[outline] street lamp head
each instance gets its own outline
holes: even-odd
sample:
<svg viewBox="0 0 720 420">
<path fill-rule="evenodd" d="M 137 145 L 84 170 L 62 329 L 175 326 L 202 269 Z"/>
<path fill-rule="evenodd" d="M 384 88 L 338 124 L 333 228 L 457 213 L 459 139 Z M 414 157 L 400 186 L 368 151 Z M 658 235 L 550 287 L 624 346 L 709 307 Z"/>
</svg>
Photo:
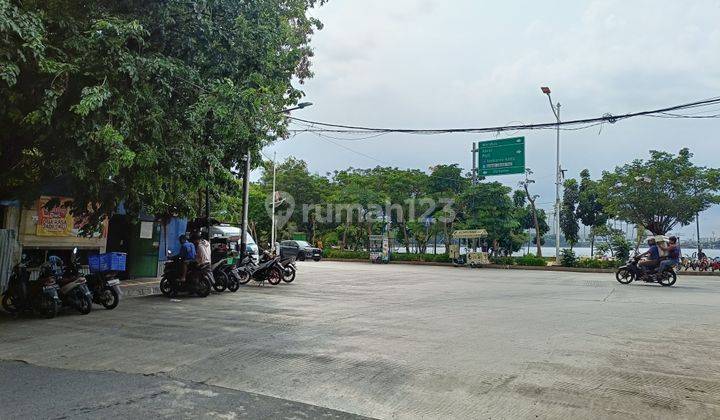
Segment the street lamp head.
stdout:
<svg viewBox="0 0 720 420">
<path fill-rule="evenodd" d="M 541 87 L 541 90 L 544 94 L 549 95 L 551 92 L 550 88 L 548 87 Z"/>
<path fill-rule="evenodd" d="M 312 106 L 314 104 L 311 102 L 302 102 L 297 105 L 298 110 L 299 109 L 301 109 Z"/>
</svg>

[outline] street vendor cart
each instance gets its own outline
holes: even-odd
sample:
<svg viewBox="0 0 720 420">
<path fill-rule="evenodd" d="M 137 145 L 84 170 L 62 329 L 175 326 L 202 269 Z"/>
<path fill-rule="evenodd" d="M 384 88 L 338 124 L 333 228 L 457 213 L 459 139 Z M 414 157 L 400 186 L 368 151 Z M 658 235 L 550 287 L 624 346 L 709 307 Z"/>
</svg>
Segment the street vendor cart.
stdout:
<svg viewBox="0 0 720 420">
<path fill-rule="evenodd" d="M 388 263 L 390 259 L 390 239 L 387 234 L 381 235 L 369 235 L 369 251 L 370 261 L 373 263 Z"/>
<path fill-rule="evenodd" d="M 476 250 L 480 247 L 480 240 L 487 237 L 487 233 L 485 229 L 474 229 L 470 230 L 457 230 L 452 233 L 452 242 L 449 249 L 449 255 L 452 261 L 455 266 L 463 266 L 468 265 L 472 267 L 489 264 L 488 253 Z"/>
</svg>

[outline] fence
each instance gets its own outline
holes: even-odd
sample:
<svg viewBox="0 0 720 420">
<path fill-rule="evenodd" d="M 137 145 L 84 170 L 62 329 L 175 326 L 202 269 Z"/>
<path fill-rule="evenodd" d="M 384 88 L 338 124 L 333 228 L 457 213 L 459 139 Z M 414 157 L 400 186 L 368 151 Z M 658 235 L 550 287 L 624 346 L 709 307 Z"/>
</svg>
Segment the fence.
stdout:
<svg viewBox="0 0 720 420">
<path fill-rule="evenodd" d="M 14 254 L 16 243 L 16 234 L 15 230 L 4 229 L 0 229 L 0 292 L 4 292 L 12 271 Z"/>
</svg>

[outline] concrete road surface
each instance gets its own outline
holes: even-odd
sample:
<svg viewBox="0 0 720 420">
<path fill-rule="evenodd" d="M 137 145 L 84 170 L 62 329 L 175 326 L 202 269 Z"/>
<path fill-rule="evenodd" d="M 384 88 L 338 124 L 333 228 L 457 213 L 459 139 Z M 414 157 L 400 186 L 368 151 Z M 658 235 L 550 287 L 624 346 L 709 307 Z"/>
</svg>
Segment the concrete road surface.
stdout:
<svg viewBox="0 0 720 420">
<path fill-rule="evenodd" d="M 593 274 L 327 262 L 301 262 L 296 282 L 272 287 L 245 286 L 239 292 L 173 301 L 159 296 L 127 299 L 114 312 L 97 308 L 88 317 L 69 313 L 53 320 L 0 317 L 0 360 L 27 362 L 30 366 L 8 363 L 0 364 L 0 418 L 45 416 L 48 407 L 58 406 L 58 417 L 84 415 L 82 408 L 104 407 L 103 418 L 123 411 L 122 401 L 132 401 L 130 414 L 153 413 L 170 417 L 309 418 L 356 415 L 385 418 L 720 418 L 720 280 L 706 277 L 680 277 L 675 288 L 641 284 L 619 285 L 610 274 Z M 79 399 L 59 407 L 49 394 L 23 400 L 15 389 L 34 389 L 45 375 L 60 388 L 85 390 L 90 382 L 98 391 L 91 401 Z M 160 392 L 156 398 L 142 397 Z"/>
</svg>

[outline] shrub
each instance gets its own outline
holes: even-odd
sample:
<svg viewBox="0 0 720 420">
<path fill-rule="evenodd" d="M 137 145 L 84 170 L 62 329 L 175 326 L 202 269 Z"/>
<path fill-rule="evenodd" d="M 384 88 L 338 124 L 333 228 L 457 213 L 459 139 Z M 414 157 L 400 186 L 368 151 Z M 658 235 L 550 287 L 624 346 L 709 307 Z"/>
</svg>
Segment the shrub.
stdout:
<svg viewBox="0 0 720 420">
<path fill-rule="evenodd" d="M 324 257 L 328 258 L 343 259 L 362 259 L 369 260 L 369 252 L 365 251 L 359 251 L 343 250 L 327 248 L 323 251 Z"/>
<path fill-rule="evenodd" d="M 607 260 L 587 258 L 583 258 L 578 260 L 576 266 L 583 268 L 602 269 L 606 269 L 617 268 L 620 264 L 620 260 Z"/>
<path fill-rule="evenodd" d="M 391 261 L 412 261 L 435 262 L 451 262 L 447 254 L 421 254 L 393 253 L 391 256 Z"/>
<path fill-rule="evenodd" d="M 436 262 L 446 263 L 451 261 L 450 260 L 447 254 L 418 254 L 392 253 L 390 260 L 393 261 L 413 261 Z M 326 248 L 323 252 L 324 258 L 345 259 L 356 259 L 369 260 L 369 252 L 365 251 L 355 251 Z"/>
<path fill-rule="evenodd" d="M 516 258 L 515 261 L 517 265 L 524 266 L 543 266 L 543 267 L 547 265 L 545 259 L 541 257 L 537 257 L 532 254 L 528 254 L 521 257 Z"/>
<path fill-rule="evenodd" d="M 561 252 L 561 262 L 562 266 L 569 267 L 575 267 L 578 261 L 576 255 L 572 249 L 563 249 Z"/>
<path fill-rule="evenodd" d="M 611 241 L 612 249 L 613 247 L 614 256 L 618 259 L 624 261 L 629 258 L 630 252 L 632 245 L 624 236 L 620 235 L 614 235 Z"/>
<path fill-rule="evenodd" d="M 515 261 L 515 258 L 511 257 L 507 257 L 500 256 L 496 257 L 491 257 L 490 259 L 491 263 L 501 265 L 514 265 Z"/>
</svg>

